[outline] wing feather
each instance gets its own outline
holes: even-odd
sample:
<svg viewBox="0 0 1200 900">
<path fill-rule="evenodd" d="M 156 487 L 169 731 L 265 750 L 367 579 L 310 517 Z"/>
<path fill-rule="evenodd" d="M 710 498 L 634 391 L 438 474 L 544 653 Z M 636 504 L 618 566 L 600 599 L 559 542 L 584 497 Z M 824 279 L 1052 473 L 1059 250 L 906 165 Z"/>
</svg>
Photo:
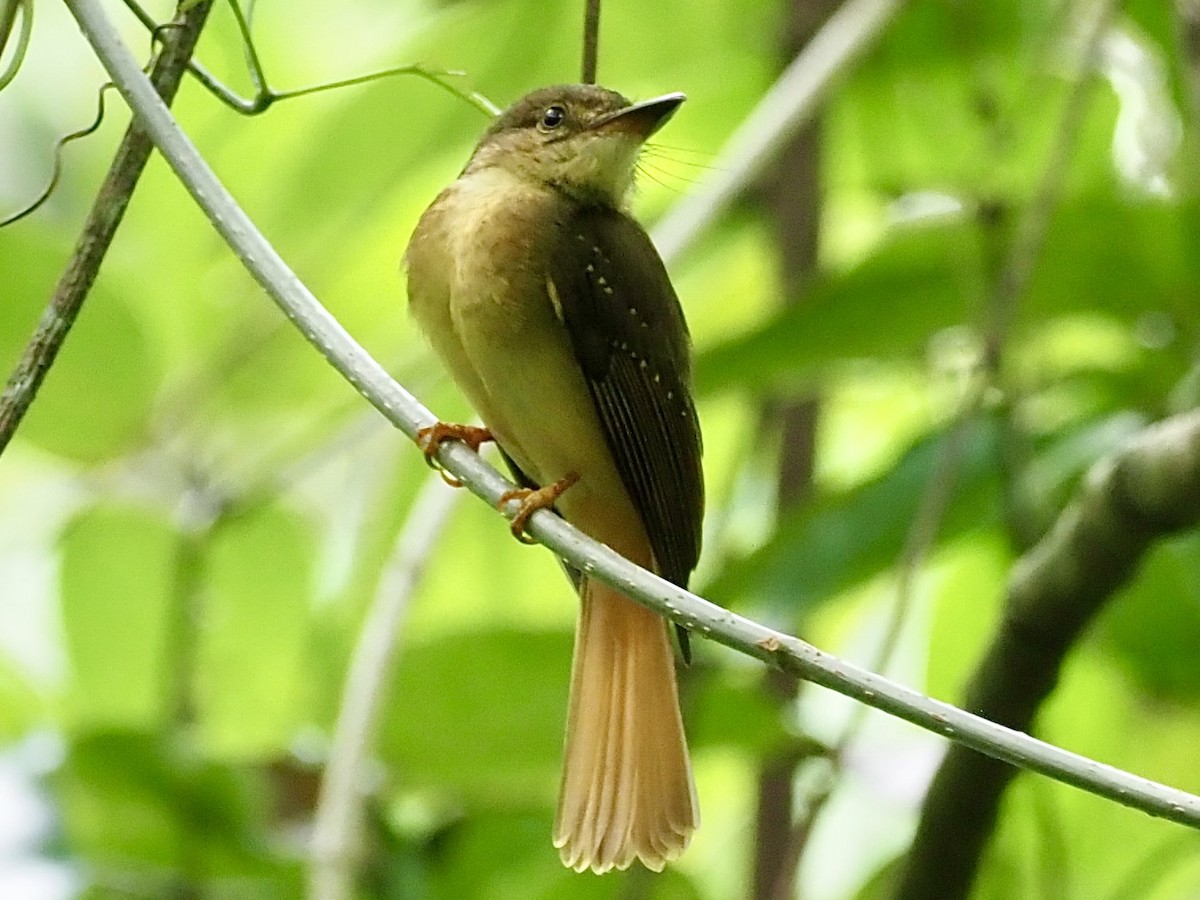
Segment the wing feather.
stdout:
<svg viewBox="0 0 1200 900">
<path fill-rule="evenodd" d="M 622 481 L 643 518 L 661 575 L 684 587 L 699 558 L 704 497 L 701 465 L 701 436 L 690 390 L 690 340 L 680 305 L 663 264 L 646 233 L 634 220 L 617 210 L 585 207 L 564 221 L 566 250 L 553 259 L 548 287 L 565 324 Z"/>
</svg>

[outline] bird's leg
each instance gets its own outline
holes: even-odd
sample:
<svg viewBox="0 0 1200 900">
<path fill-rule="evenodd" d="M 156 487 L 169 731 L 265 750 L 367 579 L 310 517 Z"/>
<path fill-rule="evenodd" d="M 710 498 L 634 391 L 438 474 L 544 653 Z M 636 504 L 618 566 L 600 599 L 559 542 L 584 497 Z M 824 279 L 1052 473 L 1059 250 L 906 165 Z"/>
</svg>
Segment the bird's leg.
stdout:
<svg viewBox="0 0 1200 900">
<path fill-rule="evenodd" d="M 474 451 L 478 452 L 481 445 L 495 439 L 487 428 L 464 424 L 440 422 L 421 429 L 417 433 L 418 446 L 422 449 L 427 464 L 438 472 L 446 483 L 453 487 L 462 487 L 463 483 L 448 473 L 435 459 L 435 455 L 444 441 L 455 440 L 463 442 Z"/>
<path fill-rule="evenodd" d="M 511 500 L 520 500 L 520 506 L 510 521 L 510 525 L 513 535 L 523 543 L 531 544 L 535 542 L 524 534 L 528 520 L 533 513 L 540 509 L 549 509 L 553 507 L 561 495 L 579 480 L 579 474 L 572 472 L 557 482 L 536 489 L 522 488 L 506 491 L 497 502 L 497 508 L 503 508 L 505 504 Z"/>
</svg>

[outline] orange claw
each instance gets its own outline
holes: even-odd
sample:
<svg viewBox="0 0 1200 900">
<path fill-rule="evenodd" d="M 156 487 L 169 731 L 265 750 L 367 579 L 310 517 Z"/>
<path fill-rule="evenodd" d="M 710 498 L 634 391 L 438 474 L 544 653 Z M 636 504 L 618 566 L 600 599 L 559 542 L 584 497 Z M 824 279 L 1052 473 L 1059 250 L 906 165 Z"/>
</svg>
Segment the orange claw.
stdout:
<svg viewBox="0 0 1200 900">
<path fill-rule="evenodd" d="M 426 463 L 437 471 L 446 483 L 453 487 L 462 487 L 463 483 L 447 472 L 435 459 L 435 455 L 444 441 L 455 440 L 463 442 L 477 453 L 481 445 L 494 439 L 490 431 L 486 428 L 471 425 L 440 422 L 421 429 L 417 432 L 417 441 L 424 454 Z"/>
<path fill-rule="evenodd" d="M 528 520 L 533 513 L 540 509 L 549 509 L 553 507 L 561 495 L 579 480 L 579 474 L 572 472 L 560 480 L 549 485 L 537 489 L 521 488 L 508 491 L 501 495 L 497 503 L 497 508 L 502 508 L 511 500 L 520 500 L 520 507 L 510 521 L 510 525 L 513 535 L 523 543 L 529 544 L 536 543 L 524 534 Z"/>
</svg>

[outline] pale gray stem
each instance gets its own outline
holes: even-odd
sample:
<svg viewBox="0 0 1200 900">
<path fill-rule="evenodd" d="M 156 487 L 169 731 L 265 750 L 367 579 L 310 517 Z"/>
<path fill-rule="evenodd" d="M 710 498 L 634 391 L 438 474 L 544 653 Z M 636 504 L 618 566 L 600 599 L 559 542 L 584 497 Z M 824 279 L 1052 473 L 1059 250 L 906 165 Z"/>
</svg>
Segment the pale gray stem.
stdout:
<svg viewBox="0 0 1200 900">
<path fill-rule="evenodd" d="M 799 53 L 734 132 L 714 162 L 711 178 L 672 207 L 650 232 L 663 259 L 670 265 L 765 169 L 814 112 L 834 82 L 883 31 L 902 5 L 901 0 L 847 0 Z"/>
</svg>

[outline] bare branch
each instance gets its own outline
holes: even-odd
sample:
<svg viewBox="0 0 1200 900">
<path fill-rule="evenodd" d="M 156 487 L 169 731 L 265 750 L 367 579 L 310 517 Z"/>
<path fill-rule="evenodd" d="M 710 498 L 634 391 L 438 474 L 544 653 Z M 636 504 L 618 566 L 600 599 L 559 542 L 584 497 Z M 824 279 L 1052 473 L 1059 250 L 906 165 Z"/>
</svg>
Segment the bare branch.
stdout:
<svg viewBox="0 0 1200 900">
<path fill-rule="evenodd" d="M 153 147 L 152 143 L 135 119 L 127 130 L 94 203 L 72 257 L 23 354 L 0 396 L 0 455 L 4 451 L 36 395 L 70 330 L 89 291 L 123 216 Z M 173 28 L 147 82 L 168 107 L 173 99 L 211 6 L 209 0 L 193 5 L 183 17 L 179 28 Z"/>
<path fill-rule="evenodd" d="M 452 80 L 463 73 L 435 69 L 420 65 L 406 65 L 305 87 L 278 91 L 270 87 L 253 42 L 248 18 L 236 1 L 230 4 L 242 39 L 249 78 L 255 90 L 253 97 L 243 98 L 195 60 L 189 60 L 188 71 L 212 96 L 240 115 L 255 116 L 263 113 L 280 101 L 366 83 L 398 75 L 414 75 L 441 88 L 490 116 L 496 115 L 500 110 L 479 92 L 458 88 Z M 156 33 L 162 28 L 135 0 L 122 0 L 146 29 Z"/>
<path fill-rule="evenodd" d="M 941 702 L 849 664 L 813 646 L 721 608 L 646 571 L 585 536 L 551 512 L 541 510 L 530 519 L 529 532 L 565 560 L 667 618 L 728 647 L 1004 761 L 1038 772 L 1146 813 L 1200 828 L 1200 798 L 1085 758 Z M 316 349 L 400 430 L 415 440 L 416 430 L 437 420 L 366 353 L 304 287 L 223 187 L 161 102 L 95 0 L 65 0 L 97 54 L 172 168 L 220 233 L 258 281 Z M 1200 413 L 1192 413 L 1152 429 L 1108 464 L 1135 503 L 1139 522 L 1184 527 L 1200 514 Z M 476 494 L 493 505 L 513 485 L 463 444 L 449 441 L 438 453 L 438 460 Z M 1183 517 L 1177 505 L 1181 495 L 1191 499 L 1191 518 Z M 1144 533 L 1121 521 L 1116 536 Z M 503 509 L 510 518 L 519 508 L 515 500 Z"/>
</svg>

